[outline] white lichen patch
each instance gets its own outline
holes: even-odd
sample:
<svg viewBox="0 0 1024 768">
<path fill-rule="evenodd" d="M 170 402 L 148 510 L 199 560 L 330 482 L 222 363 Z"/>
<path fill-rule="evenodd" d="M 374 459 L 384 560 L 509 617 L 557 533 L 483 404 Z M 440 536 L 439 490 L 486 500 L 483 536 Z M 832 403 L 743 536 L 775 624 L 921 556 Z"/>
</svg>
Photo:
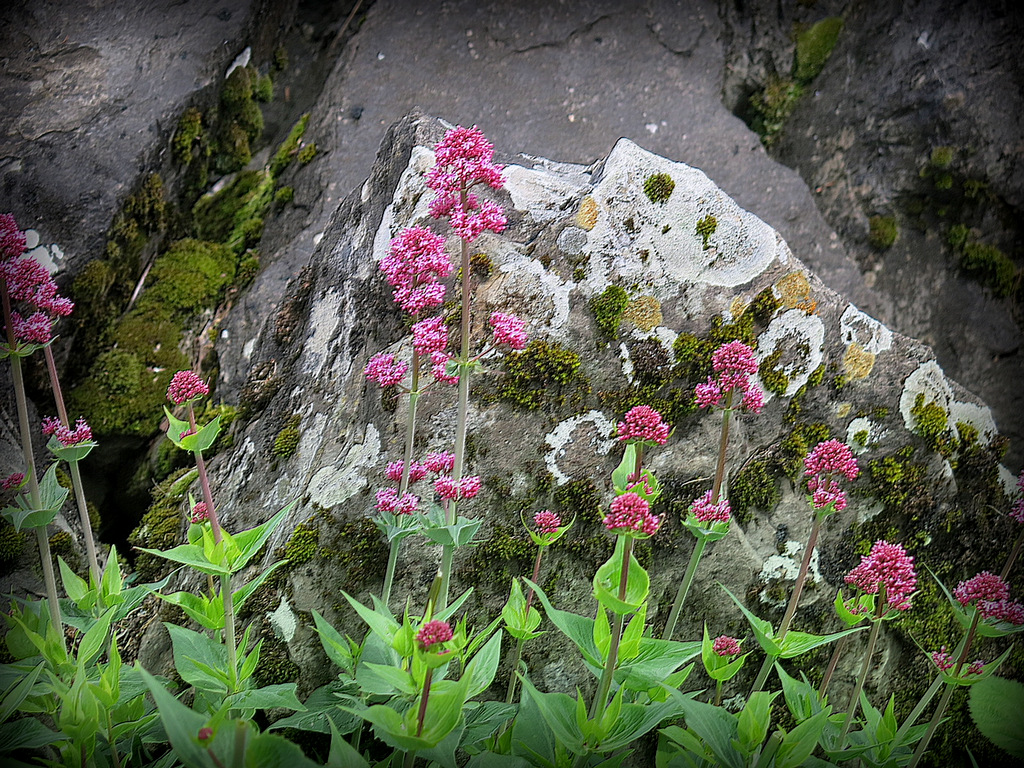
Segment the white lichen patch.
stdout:
<svg viewBox="0 0 1024 768">
<path fill-rule="evenodd" d="M 575 416 L 560 423 L 549 433 L 545 436 L 545 442 L 550 448 L 546 455 L 547 470 L 553 475 L 558 486 L 570 481 L 570 477 L 560 470 L 559 460 L 564 457 L 568 445 L 573 442 L 574 433 L 583 424 L 593 424 L 593 433 L 589 442 L 589 447 L 594 454 L 607 455 L 616 441 L 609 437 L 617 426 L 601 412 L 593 409 L 586 413 Z"/>
<path fill-rule="evenodd" d="M 61 247 L 55 243 L 49 245 L 41 244 L 41 238 L 39 232 L 33 229 L 29 229 L 24 231 L 26 246 L 25 255 L 42 266 L 52 275 L 60 270 L 65 255 Z"/>
<path fill-rule="evenodd" d="M 378 463 L 381 451 L 381 442 L 379 432 L 373 424 L 367 424 L 362 442 L 352 444 L 340 459 L 337 465 L 327 465 L 318 470 L 309 483 L 305 491 L 311 502 L 323 508 L 328 509 L 349 499 L 362 491 L 367 485 L 367 471 Z"/>
<path fill-rule="evenodd" d="M 339 324 L 338 310 L 342 301 L 342 295 L 336 290 L 332 288 L 323 296 L 313 303 L 310 313 L 310 325 L 311 331 L 304 343 L 304 373 L 314 377 L 318 377 L 329 356 L 329 346 Z"/>
<path fill-rule="evenodd" d="M 840 333 L 844 344 L 856 343 L 867 352 L 873 355 L 877 355 L 890 349 L 892 345 L 893 335 L 891 331 L 881 323 L 850 304 L 844 311 L 840 319 Z"/>
<path fill-rule="evenodd" d="M 785 312 L 773 319 L 766 330 L 758 338 L 757 358 L 760 365 L 769 356 L 781 348 L 783 352 L 782 371 L 789 379 L 784 396 L 789 397 L 806 384 L 810 376 L 823 361 L 824 327 L 820 317 L 794 309 Z M 760 381 L 760 385 L 765 394 L 765 403 L 774 397 Z"/>
<path fill-rule="evenodd" d="M 579 173 L 567 174 L 558 173 L 558 169 L 549 167 L 538 169 L 526 168 L 520 165 L 510 165 L 505 167 L 502 175 L 505 181 L 505 189 L 510 195 L 514 207 L 527 213 L 535 222 L 546 223 L 564 215 L 564 205 L 567 200 L 581 196 L 586 188 L 585 179 Z"/>
<path fill-rule="evenodd" d="M 880 442 L 885 436 L 887 432 L 884 428 L 865 417 L 859 417 L 852 420 L 847 428 L 845 441 L 857 455 L 869 451 L 869 447 Z"/>
<path fill-rule="evenodd" d="M 948 421 L 957 437 L 961 438 L 961 431 L 957 425 L 962 424 L 968 425 L 976 430 L 978 434 L 978 440 L 982 442 L 988 442 L 998 435 L 998 431 L 990 410 L 988 407 L 957 401 L 953 401 L 950 405 Z"/>
<path fill-rule="evenodd" d="M 620 139 L 607 159 L 593 196 L 603 210 L 617 209 L 616 217 L 602 216 L 589 234 L 589 251 L 606 259 L 623 277 L 641 277 L 656 283 L 663 277 L 680 284 L 696 282 L 710 285 L 732 287 L 749 281 L 764 271 L 778 256 L 778 236 L 767 224 L 742 209 L 699 170 L 649 153 L 627 139 Z M 676 184 L 667 201 L 652 203 L 644 192 L 645 179 L 656 173 L 668 174 Z M 698 221 L 712 215 L 717 223 L 705 250 L 703 238 L 696 231 Z"/>
<path fill-rule="evenodd" d="M 272 612 L 267 612 L 266 616 L 274 631 L 277 636 L 286 643 L 290 643 L 294 636 L 298 626 L 297 616 L 290 606 L 286 597 L 282 596 L 279 606 Z"/>
<path fill-rule="evenodd" d="M 629 350 L 625 343 L 620 343 L 619 353 L 622 364 L 622 371 L 624 376 L 630 384 L 634 384 L 634 369 Z"/>
<path fill-rule="evenodd" d="M 799 573 L 804 547 L 803 543 L 793 540 L 786 540 L 784 547 L 784 553 L 770 556 L 765 562 L 759 575 L 761 583 L 767 585 L 775 581 L 795 581 Z M 821 576 L 818 563 L 819 559 L 819 552 L 816 547 L 811 554 L 808 574 L 807 578 L 808 582 L 820 582 Z M 762 589 L 762 598 L 771 601 L 766 595 L 766 591 Z"/>
<path fill-rule="evenodd" d="M 531 328 L 531 334 L 539 334 L 561 331 L 568 323 L 570 307 L 570 293 L 574 287 L 572 282 L 564 281 L 554 272 L 546 269 L 539 261 L 529 258 L 508 245 L 495 242 L 495 252 L 500 262 L 500 285 L 494 287 L 511 300 L 531 309 L 530 316 L 535 322 L 540 321 L 543 325 Z M 547 317 L 543 317 L 543 309 L 549 300 L 551 308 Z"/>
<path fill-rule="evenodd" d="M 933 359 L 922 364 L 906 378 L 899 400 L 899 409 L 907 430 L 913 432 L 917 422 L 911 411 L 919 394 L 924 394 L 924 405 L 933 402 L 943 409 L 948 415 L 953 401 L 953 394 L 952 389 L 942 370 Z M 947 417 L 947 426 L 949 421 Z"/>
</svg>

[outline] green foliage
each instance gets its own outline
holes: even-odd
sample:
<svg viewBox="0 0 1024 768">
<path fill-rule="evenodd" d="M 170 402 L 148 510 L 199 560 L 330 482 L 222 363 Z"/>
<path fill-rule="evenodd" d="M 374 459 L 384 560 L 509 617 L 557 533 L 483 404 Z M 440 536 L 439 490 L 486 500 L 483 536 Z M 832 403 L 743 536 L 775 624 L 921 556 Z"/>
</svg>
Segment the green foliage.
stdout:
<svg viewBox="0 0 1024 768">
<path fill-rule="evenodd" d="M 767 511 L 773 509 L 781 499 L 778 468 L 770 460 L 755 459 L 744 464 L 736 475 L 730 478 L 728 489 L 728 498 L 732 513 L 740 523 L 745 524 L 753 518 L 752 510 L 757 509 Z"/>
<path fill-rule="evenodd" d="M 272 101 L 274 93 L 273 81 L 269 74 L 267 75 L 262 75 L 257 78 L 254 90 L 254 95 L 257 100 L 266 103 Z"/>
<path fill-rule="evenodd" d="M 869 218 L 869 226 L 870 228 L 868 240 L 870 245 L 877 250 L 885 250 L 892 246 L 898 237 L 898 228 L 895 217 L 889 216 L 880 216 L 876 215 Z"/>
<path fill-rule="evenodd" d="M 868 471 L 871 493 L 884 507 L 887 512 L 907 513 L 912 515 L 916 510 L 926 508 L 932 503 L 927 488 L 927 473 L 925 465 L 913 462 L 912 458 L 914 451 L 913 447 L 907 445 L 889 456 L 872 460 L 868 463 Z"/>
<path fill-rule="evenodd" d="M 963 247 L 960 257 L 959 266 L 968 274 L 990 289 L 998 298 L 1005 298 L 1012 295 L 1018 283 L 1018 271 L 1013 261 L 1001 250 L 997 246 L 968 241 Z"/>
<path fill-rule="evenodd" d="M 173 316 L 192 318 L 204 309 L 214 307 L 223 296 L 224 292 L 234 279 L 237 256 L 228 248 L 213 242 L 191 239 L 186 239 L 175 242 L 169 250 L 154 263 L 148 282 L 152 281 L 140 298 L 137 305 L 139 314 L 149 311 L 154 313 L 167 312 Z"/>
<path fill-rule="evenodd" d="M 629 298 L 625 289 L 616 285 L 609 285 L 601 294 L 591 299 L 590 308 L 594 315 L 599 330 L 604 338 L 613 339 L 617 336 L 619 324 L 623 313 L 629 302 Z"/>
<path fill-rule="evenodd" d="M 294 188 L 290 186 L 285 186 L 277 189 L 274 194 L 274 202 L 278 205 L 283 206 L 292 202 L 294 198 Z"/>
<path fill-rule="evenodd" d="M 950 146 L 939 146 L 932 149 L 929 162 L 932 167 L 939 169 L 944 169 L 949 167 L 952 163 L 954 157 L 955 151 L 954 147 Z"/>
<path fill-rule="evenodd" d="M 779 300 L 775 297 L 773 289 L 769 286 L 757 294 L 747 310 L 753 317 L 757 324 L 763 327 L 767 327 L 780 305 Z"/>
<path fill-rule="evenodd" d="M 302 148 L 298 153 L 297 158 L 298 162 L 302 165 L 306 165 L 314 159 L 318 153 L 318 149 L 316 143 L 309 143 Z"/>
<path fill-rule="evenodd" d="M 656 173 L 647 177 L 644 183 L 644 190 L 645 194 L 651 202 L 657 204 L 664 203 L 668 200 L 675 188 L 675 182 L 668 174 L 662 173 Z"/>
<path fill-rule="evenodd" d="M 279 431 L 274 441 L 272 452 L 275 456 L 284 459 L 288 458 L 294 454 L 298 446 L 300 438 L 300 432 L 299 428 L 301 420 L 301 414 L 293 414 L 288 421 L 284 428 Z"/>
<path fill-rule="evenodd" d="M 750 127 L 757 132 L 766 146 L 770 146 L 795 107 L 796 103 L 802 94 L 802 86 L 793 80 L 772 75 L 761 89 L 753 94 L 750 101 L 753 114 Z"/>
<path fill-rule="evenodd" d="M 807 84 L 820 73 L 831 54 L 843 26 L 843 20 L 838 17 L 829 17 L 818 22 L 798 35 L 796 42 L 794 77 L 800 84 Z"/>
<path fill-rule="evenodd" d="M 783 350 L 780 348 L 764 358 L 760 364 L 758 373 L 767 390 L 778 396 L 784 396 L 789 385 L 790 379 L 779 364 L 782 357 Z"/>
<path fill-rule="evenodd" d="M 307 113 L 301 116 L 290 132 L 288 136 L 279 147 L 270 164 L 269 169 L 272 176 L 277 177 L 288 165 L 298 152 L 299 146 L 311 116 Z"/>
<path fill-rule="evenodd" d="M 560 405 L 580 399 L 590 392 L 590 387 L 580 370 L 581 360 L 578 354 L 558 344 L 536 339 L 529 342 L 525 350 L 507 355 L 504 362 L 505 374 L 499 382 L 496 398 L 516 406 L 533 409 L 547 404 Z"/>
<path fill-rule="evenodd" d="M 712 375 L 712 356 L 715 350 L 722 345 L 737 339 L 752 348 L 756 347 L 756 338 L 754 332 L 754 315 L 750 307 L 737 320 L 727 324 L 720 315 L 713 317 L 707 338 L 701 338 L 691 333 L 684 332 L 679 334 L 673 345 L 673 352 L 676 359 L 675 374 L 692 383 L 701 383 Z"/>
<path fill-rule="evenodd" d="M 701 237 L 703 242 L 703 249 L 707 251 L 710 247 L 709 241 L 711 237 L 717 229 L 717 218 L 710 214 L 698 220 L 695 230 L 695 234 Z"/>
<path fill-rule="evenodd" d="M 199 110 L 194 107 L 189 107 L 181 116 L 172 142 L 172 146 L 175 159 L 184 166 L 190 164 L 193 159 L 193 147 L 201 138 L 203 130 L 202 115 Z"/>
<path fill-rule="evenodd" d="M 297 526 L 285 545 L 283 557 L 288 560 L 288 567 L 293 567 L 311 561 L 317 553 L 320 536 L 318 523 L 312 520 L 307 520 Z"/>
<path fill-rule="evenodd" d="M 229 184 L 217 192 L 202 197 L 193 208 L 194 223 L 198 237 L 205 240 L 226 245 L 238 256 L 262 233 L 264 214 L 274 198 L 274 175 L 267 171 L 247 171 L 241 173 Z"/>
</svg>

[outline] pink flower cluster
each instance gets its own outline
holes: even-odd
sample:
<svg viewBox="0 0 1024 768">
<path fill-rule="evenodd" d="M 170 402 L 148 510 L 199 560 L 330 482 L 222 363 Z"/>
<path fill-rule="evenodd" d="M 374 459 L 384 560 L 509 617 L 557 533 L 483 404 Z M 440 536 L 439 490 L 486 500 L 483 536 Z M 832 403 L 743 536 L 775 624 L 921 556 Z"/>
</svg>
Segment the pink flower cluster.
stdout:
<svg viewBox="0 0 1024 768">
<path fill-rule="evenodd" d="M 167 391 L 167 398 L 176 405 L 181 405 L 198 398 L 209 394 L 209 387 L 194 372 L 186 370 L 177 372 L 172 379 Z"/>
<path fill-rule="evenodd" d="M 705 494 L 694 501 L 691 506 L 690 510 L 698 521 L 703 523 L 714 522 L 728 522 L 730 518 L 731 508 L 727 499 L 723 499 L 716 503 L 712 503 L 711 499 L 712 495 L 711 489 L 705 493 Z"/>
<path fill-rule="evenodd" d="M 416 352 L 423 356 L 430 356 L 436 353 L 444 351 L 448 344 L 448 330 L 442 316 L 434 316 L 415 323 L 412 327 L 413 347 Z"/>
<path fill-rule="evenodd" d="M 712 355 L 712 365 L 715 375 L 695 388 L 696 401 L 699 408 L 714 407 L 723 407 L 729 395 L 736 392 L 741 394 L 741 403 L 731 407 L 760 414 L 764 400 L 763 393 L 760 388 L 751 381 L 751 377 L 757 373 L 758 365 L 752 349 L 739 341 L 733 341 L 719 347 Z"/>
<path fill-rule="evenodd" d="M 199 501 L 192 507 L 190 521 L 194 524 L 200 524 L 208 520 L 210 516 L 207 504 L 205 502 Z"/>
<path fill-rule="evenodd" d="M 377 382 L 384 387 L 397 385 L 402 381 L 408 370 L 408 365 L 397 360 L 393 354 L 379 353 L 372 357 L 364 370 L 364 375 L 368 380 Z"/>
<path fill-rule="evenodd" d="M 954 667 L 954 661 L 951 655 L 947 650 L 946 646 L 941 646 L 940 650 L 931 653 L 931 658 L 933 662 L 940 671 L 946 672 Z M 985 662 L 980 658 L 968 664 L 965 675 L 981 675 L 984 671 L 984 666 Z"/>
<path fill-rule="evenodd" d="M 1 481 L 0 482 L 0 487 L 3 490 L 10 490 L 18 488 L 24 483 L 25 477 L 23 473 L 17 472 L 19 473 L 12 473 Z"/>
<path fill-rule="evenodd" d="M 394 289 L 394 298 L 404 311 L 414 315 L 442 304 L 446 287 L 437 281 L 449 276 L 452 271 L 452 264 L 444 249 L 444 238 L 423 227 L 410 227 L 403 230 L 391 242 L 388 254 L 380 261 L 379 266 L 387 281 Z"/>
<path fill-rule="evenodd" d="M 1017 626 L 1024 625 L 1024 607 L 1018 602 L 1005 599 L 994 601 L 982 601 L 978 604 L 981 617 L 985 619 L 992 619 L 998 622 L 1005 622 Z"/>
<path fill-rule="evenodd" d="M 625 414 L 624 421 L 617 424 L 617 433 L 619 441 L 665 445 L 671 431 L 669 425 L 664 422 L 660 413 L 649 406 L 644 405 L 633 408 Z"/>
<path fill-rule="evenodd" d="M 713 650 L 717 655 L 725 657 L 730 656 L 738 656 L 741 652 L 741 650 L 738 639 L 723 635 L 718 637 L 713 641 L 712 646 Z"/>
<path fill-rule="evenodd" d="M 610 511 L 605 517 L 603 521 L 607 529 L 612 532 L 623 531 L 632 531 L 649 536 L 654 535 L 658 530 L 662 522 L 662 517 L 651 513 L 649 503 L 637 494 L 630 492 L 619 496 L 610 504 Z"/>
<path fill-rule="evenodd" d="M 808 490 L 812 495 L 813 506 L 817 509 L 823 509 L 832 506 L 835 511 L 842 511 L 847 505 L 846 493 L 840 488 L 836 475 L 852 481 L 859 475 L 859 468 L 851 450 L 847 444 L 837 440 L 829 440 L 818 444 L 804 459 L 805 474 L 809 476 Z"/>
<path fill-rule="evenodd" d="M 404 471 L 404 461 L 394 461 L 388 463 L 385 472 L 386 477 L 394 482 L 400 482 Z M 416 482 L 422 479 L 427 475 L 428 469 L 424 464 L 411 462 L 409 472 L 409 482 Z"/>
<path fill-rule="evenodd" d="M 57 294 L 58 289 L 47 270 L 32 258 L 22 255 L 25 249 L 25 238 L 12 215 L 3 213 L 0 217 L 0 279 L 5 285 L 11 302 L 20 304 L 19 309 L 12 309 L 10 318 L 11 330 L 16 342 L 32 344 L 48 344 L 52 339 L 52 326 L 56 319 L 70 315 L 75 305 L 68 299 Z"/>
<path fill-rule="evenodd" d="M 889 607 L 902 611 L 910 608 L 910 597 L 916 586 L 917 580 L 913 565 L 914 558 L 908 555 L 902 546 L 881 540 L 875 543 L 867 556 L 863 556 L 860 563 L 846 575 L 845 582 L 855 586 L 867 594 L 878 594 L 880 583 L 885 585 L 885 602 Z"/>
<path fill-rule="evenodd" d="M 89 426 L 83 418 L 78 419 L 73 430 L 64 426 L 56 417 L 45 417 L 42 422 L 42 433 L 47 436 L 55 436 L 64 447 L 68 447 L 92 440 L 93 435 Z"/>
<path fill-rule="evenodd" d="M 376 507 L 379 511 L 399 515 L 410 515 L 417 511 L 420 499 L 409 491 L 400 496 L 397 489 L 389 487 L 376 491 Z"/>
<path fill-rule="evenodd" d="M 560 517 L 555 513 L 549 510 L 544 510 L 536 513 L 534 519 L 534 523 L 537 529 L 540 533 L 551 534 L 556 533 L 561 525 Z"/>
<path fill-rule="evenodd" d="M 508 344 L 513 350 L 520 351 L 526 348 L 528 337 L 525 331 L 525 322 L 515 315 L 498 312 L 493 312 L 489 321 L 494 331 L 494 338 L 495 344 Z"/>
<path fill-rule="evenodd" d="M 1012 505 L 1009 514 L 1018 523 L 1024 524 L 1024 472 L 1023 470 L 1017 478 L 1018 497 Z"/>
<path fill-rule="evenodd" d="M 436 164 L 426 175 L 426 185 L 438 194 L 428 207 L 433 218 L 449 218 L 453 230 L 463 241 L 472 242 L 486 229 L 498 233 L 503 231 L 507 223 L 504 211 L 499 205 L 490 201 L 481 201 L 469 190 L 480 183 L 499 190 L 503 185 L 501 174 L 502 167 L 492 163 L 493 147 L 476 126 L 469 129 L 459 126 L 447 132 L 435 149 Z"/>
<path fill-rule="evenodd" d="M 960 582 L 954 591 L 954 596 L 963 606 L 973 601 L 995 602 L 1005 600 L 1009 597 L 1009 586 L 1003 579 L 987 571 L 983 571 L 970 579 Z"/>
<path fill-rule="evenodd" d="M 454 469 L 455 457 L 453 453 L 447 452 L 432 452 L 427 454 L 424 463 L 428 470 L 437 474 L 450 474 Z"/>
<path fill-rule="evenodd" d="M 432 646 L 449 641 L 453 638 L 453 632 L 451 626 L 445 622 L 438 620 L 431 620 L 422 625 L 415 638 L 418 644 L 422 650 L 429 650 Z"/>
<path fill-rule="evenodd" d="M 445 501 L 460 501 L 472 499 L 477 495 L 481 487 L 481 478 L 477 476 L 469 476 L 456 480 L 451 477 L 446 476 L 437 478 L 434 482 L 434 487 L 439 496 Z"/>
</svg>

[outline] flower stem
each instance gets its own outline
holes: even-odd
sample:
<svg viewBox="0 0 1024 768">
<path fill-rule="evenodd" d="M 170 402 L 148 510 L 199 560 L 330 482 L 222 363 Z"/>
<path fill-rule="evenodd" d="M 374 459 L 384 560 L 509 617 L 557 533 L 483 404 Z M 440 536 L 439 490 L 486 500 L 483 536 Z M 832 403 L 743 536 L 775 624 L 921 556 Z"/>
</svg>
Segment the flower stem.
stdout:
<svg viewBox="0 0 1024 768">
<path fill-rule="evenodd" d="M 1012 550 L 1000 574 L 1000 579 L 1006 580 L 1010 571 L 1021 551 L 1022 545 L 1024 542 L 1024 529 L 1023 527 L 1016 540 Z"/>
<path fill-rule="evenodd" d="M 879 582 L 876 614 L 872 621 L 872 626 L 868 641 L 868 645 L 861 671 L 852 694 L 850 703 L 837 744 L 837 749 L 842 750 L 856 714 L 860 701 L 860 696 L 871 668 L 871 662 L 880 632 L 883 616 L 886 609 L 885 602 L 885 584 Z"/>
<path fill-rule="evenodd" d="M 724 472 L 729 433 L 731 408 L 733 394 L 730 390 L 726 397 L 723 413 L 723 420 L 720 441 L 720 445 L 711 499 L 711 504 L 717 504 L 719 500 L 721 489 L 724 479 Z"/>
<path fill-rule="evenodd" d="M 845 650 L 849 636 L 843 636 L 836 644 L 828 667 L 824 675 L 818 691 L 819 698 L 824 697 L 836 668 L 840 657 Z"/>
<path fill-rule="evenodd" d="M 417 729 L 416 736 L 420 737 L 423 731 L 432 677 L 433 669 L 429 668 L 425 672 L 424 684 L 417 716 Z"/>
<path fill-rule="evenodd" d="M 781 644 L 793 620 L 809 569 L 811 557 L 818 537 L 822 517 L 815 511 L 814 520 L 795 585 L 785 614 L 776 637 L 776 642 Z M 760 691 L 768 675 L 776 657 L 768 655 L 761 668 L 751 690 L 751 694 Z"/>
<path fill-rule="evenodd" d="M 522 638 L 517 638 L 517 642 L 512 661 L 509 685 L 507 690 L 506 703 L 513 703 L 517 678 L 516 673 L 521 657 L 522 647 L 524 642 Z M 536 584 L 538 580 L 544 547 L 538 546 L 538 551 L 535 561 L 532 579 L 532 583 Z M 531 606 L 534 596 L 534 590 L 529 586 L 526 598 L 525 607 L 525 617 L 528 621 Z"/>
<path fill-rule="evenodd" d="M 707 539 L 703 537 L 698 537 L 684 576 L 679 586 L 662 638 L 666 640 L 671 640 L 688 593 L 693 581 L 697 567 L 707 543 Z"/>
<path fill-rule="evenodd" d="M 931 685 L 915 706 L 895 735 L 893 742 L 895 744 L 900 744 L 907 733 L 917 720 L 941 686 L 943 679 L 941 675 L 936 675 Z"/>
<path fill-rule="evenodd" d="M 612 625 L 610 642 L 608 655 L 598 689 L 589 712 L 589 718 L 593 719 L 604 709 L 613 679 L 614 671 L 617 664 L 617 654 L 624 623 L 624 615 L 616 612 Z M 624 537 L 622 567 L 620 579 L 619 599 L 625 601 L 629 566 L 632 555 L 633 541 L 632 537 Z"/>
</svg>

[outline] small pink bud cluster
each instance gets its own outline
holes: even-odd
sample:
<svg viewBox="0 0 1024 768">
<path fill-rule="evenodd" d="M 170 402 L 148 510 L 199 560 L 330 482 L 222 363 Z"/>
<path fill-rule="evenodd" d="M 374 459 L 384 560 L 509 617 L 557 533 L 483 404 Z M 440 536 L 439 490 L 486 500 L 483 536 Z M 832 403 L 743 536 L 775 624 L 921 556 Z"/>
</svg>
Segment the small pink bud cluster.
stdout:
<svg viewBox="0 0 1024 768">
<path fill-rule="evenodd" d="M 411 515 L 419 509 L 420 497 L 408 491 L 400 495 L 397 488 L 384 488 L 376 492 L 376 508 L 380 511 L 398 515 Z M 452 472 L 454 467 L 454 454 L 443 452 L 433 452 L 428 454 L 422 463 L 412 462 L 409 468 L 409 482 L 414 483 L 424 479 L 428 473 L 445 474 Z M 384 475 L 393 482 L 400 484 L 404 468 L 404 461 L 392 461 L 387 464 Z"/>
<path fill-rule="evenodd" d="M 1017 481 L 1018 495 L 1017 499 L 1012 504 L 1009 514 L 1018 523 L 1024 524 L 1024 471 L 1022 471 L 1018 477 Z"/>
<path fill-rule="evenodd" d="M 660 413 L 647 405 L 641 405 L 633 408 L 625 414 L 624 422 L 619 422 L 617 426 L 617 435 L 619 440 L 635 443 L 647 443 L 661 445 L 665 445 L 670 433 L 670 426 L 663 421 Z"/>
<path fill-rule="evenodd" d="M 439 316 L 434 316 L 418 322 L 412 326 L 413 347 L 416 352 L 425 358 L 444 351 L 448 344 L 448 330 L 443 317 Z"/>
<path fill-rule="evenodd" d="M 514 351 L 521 351 L 526 348 L 528 337 L 525 331 L 525 322 L 515 315 L 498 312 L 493 312 L 490 318 L 490 324 L 494 330 L 494 344 L 508 344 Z"/>
<path fill-rule="evenodd" d="M 190 520 L 194 524 L 200 524 L 208 520 L 210 516 L 207 504 L 203 501 L 198 502 L 192 507 Z"/>
<path fill-rule="evenodd" d="M 444 249 L 444 238 L 423 227 L 410 227 L 403 230 L 391 242 L 388 254 L 380 261 L 379 266 L 387 281 L 394 288 L 394 298 L 403 310 L 413 315 L 440 305 L 444 301 L 445 286 L 437 281 L 451 275 L 452 265 Z"/>
<path fill-rule="evenodd" d="M 388 463 L 385 472 L 386 477 L 393 482 L 400 482 L 404 471 L 404 461 L 393 461 Z M 409 482 L 416 482 L 426 477 L 428 470 L 427 466 L 421 463 L 411 462 L 409 472 Z"/>
<path fill-rule="evenodd" d="M 712 646 L 713 650 L 717 655 L 725 657 L 736 656 L 742 653 L 738 639 L 723 635 L 718 637 L 713 641 Z"/>
<path fill-rule="evenodd" d="M 662 522 L 662 517 L 650 513 L 650 504 L 636 493 L 629 492 L 619 496 L 611 503 L 610 511 L 605 517 L 603 521 L 606 528 L 613 533 L 620 531 L 631 531 L 649 536 L 654 535 L 658 530 Z"/>
<path fill-rule="evenodd" d="M 832 506 L 835 511 L 842 511 L 847 505 L 846 493 L 840 488 L 836 475 L 852 481 L 859 475 L 859 468 L 851 450 L 847 444 L 837 440 L 829 440 L 818 444 L 804 459 L 805 474 L 809 476 L 808 490 L 812 495 L 813 506 L 817 509 L 823 509 Z"/>
<path fill-rule="evenodd" d="M 556 533 L 561 526 L 561 521 L 559 516 L 555 513 L 549 510 L 544 510 L 536 513 L 534 519 L 535 526 L 540 533 L 549 534 Z"/>
<path fill-rule="evenodd" d="M 424 466 L 431 472 L 438 474 L 449 474 L 454 471 L 455 455 L 449 452 L 432 452 L 428 453 L 424 461 Z"/>
<path fill-rule="evenodd" d="M 210 391 L 208 385 L 199 378 L 194 372 L 187 370 L 177 372 L 172 379 L 167 391 L 167 398 L 176 405 L 182 405 L 200 397 L 208 395 Z"/>
<path fill-rule="evenodd" d="M 19 473 L 12 473 L 1 481 L 0 482 L 0 487 L 4 490 L 10 490 L 18 488 L 24 483 L 25 477 L 23 473 L 17 472 Z"/>
<path fill-rule="evenodd" d="M 469 190 L 480 183 L 499 190 L 503 185 L 501 174 L 502 167 L 492 163 L 493 147 L 478 128 L 466 128 L 459 126 L 447 132 L 435 149 L 436 164 L 426 176 L 426 186 L 438 194 L 428 207 L 433 218 L 449 218 L 453 230 L 463 241 L 472 242 L 486 229 L 498 233 L 503 231 L 507 223 L 504 211 L 499 205 L 490 201 L 481 201 Z"/>
<path fill-rule="evenodd" d="M 380 511 L 398 515 L 410 515 L 417 511 L 420 499 L 409 491 L 400 496 L 397 489 L 388 487 L 377 491 L 375 496 L 376 500 L 376 508 Z"/>
<path fill-rule="evenodd" d="M 845 582 L 855 586 L 866 594 L 878 594 L 880 583 L 885 585 L 885 601 L 888 606 L 900 611 L 910 608 L 910 597 L 916 586 L 917 580 L 913 565 L 914 558 L 908 555 L 902 546 L 879 540 L 873 545 L 869 554 L 862 557 L 860 564 L 850 571 L 845 578 Z"/>
<path fill-rule="evenodd" d="M 72 301 L 58 294 L 58 289 L 46 268 L 30 257 L 23 255 L 26 245 L 25 237 L 11 214 L 1 214 L 0 219 L 0 280 L 5 286 L 11 302 L 21 305 L 10 313 L 10 329 L 16 343 L 35 344 L 48 344 L 52 339 L 52 324 L 59 318 L 69 316 L 75 307 Z"/>
<path fill-rule="evenodd" d="M 932 652 L 931 658 L 939 670 L 944 672 L 950 670 L 954 665 L 952 657 L 948 652 L 946 646 L 941 646 L 940 650 Z"/>
<path fill-rule="evenodd" d="M 431 620 L 422 625 L 415 638 L 419 646 L 423 650 L 429 650 L 432 646 L 449 641 L 453 638 L 453 631 L 448 623 L 438 620 Z"/>
<path fill-rule="evenodd" d="M 372 357 L 364 370 L 365 377 L 369 380 L 377 382 L 384 387 L 397 385 L 402 381 L 408 370 L 408 365 L 397 360 L 393 354 L 379 353 Z"/>
<path fill-rule="evenodd" d="M 446 501 L 462 501 L 474 498 L 478 493 L 481 487 L 481 478 L 477 476 L 469 476 L 456 480 L 451 477 L 446 476 L 437 478 L 434 482 L 434 487 L 439 496 Z"/>
<path fill-rule="evenodd" d="M 712 503 L 711 499 L 712 495 L 711 489 L 705 493 L 705 494 L 694 501 L 691 506 L 690 510 L 698 521 L 703 523 L 714 522 L 728 522 L 730 518 L 731 508 L 727 499 L 723 499 L 716 503 Z"/>
<path fill-rule="evenodd" d="M 1009 586 L 1003 579 L 987 571 L 983 571 L 970 579 L 960 582 L 954 591 L 954 596 L 962 605 L 966 605 L 973 601 L 986 602 L 994 602 L 1005 600 L 1009 597 Z"/>
<path fill-rule="evenodd" d="M 47 436 L 55 436 L 64 447 L 68 447 L 92 440 L 93 435 L 89 426 L 83 418 L 78 419 L 73 430 L 64 426 L 56 417 L 45 417 L 42 422 L 42 433 Z"/>
<path fill-rule="evenodd" d="M 695 392 L 698 408 L 723 407 L 730 394 L 739 392 L 741 396 L 741 403 L 731 407 L 760 414 L 764 402 L 762 390 L 750 380 L 758 372 L 758 365 L 752 349 L 739 341 L 733 341 L 719 347 L 712 355 L 712 365 L 715 376 L 709 377 L 705 383 L 697 386 Z"/>
</svg>

